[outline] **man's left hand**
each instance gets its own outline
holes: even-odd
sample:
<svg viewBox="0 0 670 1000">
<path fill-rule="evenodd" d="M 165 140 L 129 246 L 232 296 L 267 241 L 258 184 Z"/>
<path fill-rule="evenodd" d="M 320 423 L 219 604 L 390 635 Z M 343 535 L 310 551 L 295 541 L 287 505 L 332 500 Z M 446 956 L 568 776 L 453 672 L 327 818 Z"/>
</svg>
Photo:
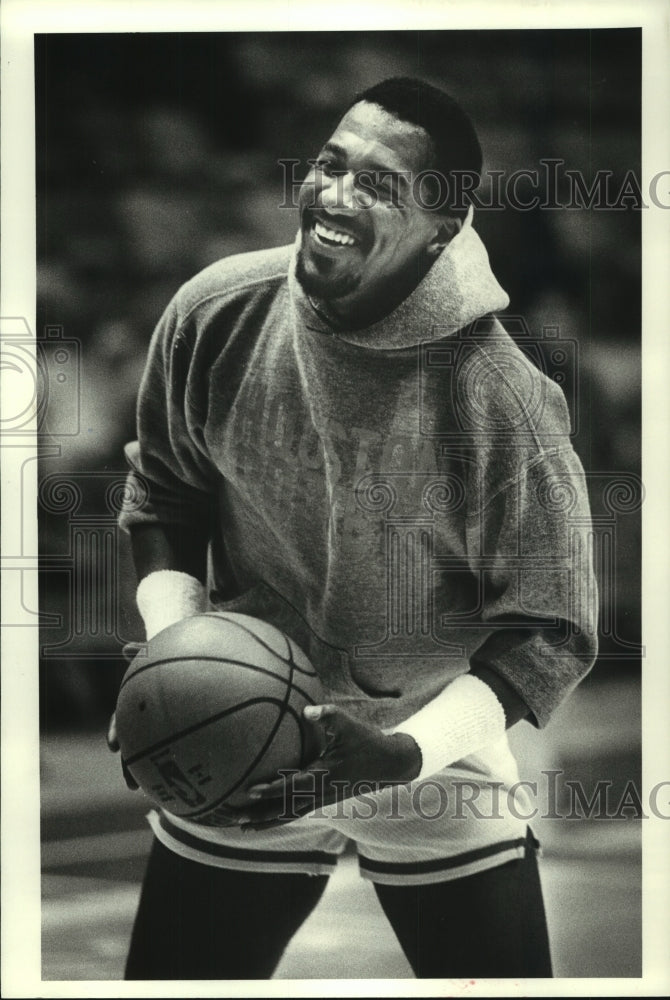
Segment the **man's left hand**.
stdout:
<svg viewBox="0 0 670 1000">
<path fill-rule="evenodd" d="M 293 821 L 317 808 L 360 794 L 392 785 L 408 783 L 418 775 L 421 767 L 421 753 L 415 741 L 407 734 L 386 734 L 377 726 L 359 720 L 337 706 L 329 704 L 304 708 L 303 716 L 307 723 L 314 727 L 323 749 L 317 758 L 305 768 L 268 783 L 252 786 L 247 790 L 253 802 L 244 809 L 245 818 L 240 824 L 241 828 L 258 830 Z"/>
</svg>

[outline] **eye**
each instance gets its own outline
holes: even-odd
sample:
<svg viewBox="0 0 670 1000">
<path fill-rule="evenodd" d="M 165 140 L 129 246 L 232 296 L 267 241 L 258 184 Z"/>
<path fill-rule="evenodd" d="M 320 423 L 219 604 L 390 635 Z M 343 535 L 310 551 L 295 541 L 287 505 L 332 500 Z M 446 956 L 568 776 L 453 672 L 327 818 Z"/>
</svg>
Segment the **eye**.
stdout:
<svg viewBox="0 0 670 1000">
<path fill-rule="evenodd" d="M 397 208 L 402 208 L 403 206 L 400 194 L 399 175 L 391 174 L 385 171 L 377 175 L 373 184 L 373 188 L 380 201 L 387 203 L 391 206 Z"/>
<path fill-rule="evenodd" d="M 315 169 L 328 177 L 334 177 L 341 176 L 345 171 L 341 169 L 338 169 L 336 163 L 332 160 L 326 157 L 321 156 L 314 162 Z"/>
</svg>

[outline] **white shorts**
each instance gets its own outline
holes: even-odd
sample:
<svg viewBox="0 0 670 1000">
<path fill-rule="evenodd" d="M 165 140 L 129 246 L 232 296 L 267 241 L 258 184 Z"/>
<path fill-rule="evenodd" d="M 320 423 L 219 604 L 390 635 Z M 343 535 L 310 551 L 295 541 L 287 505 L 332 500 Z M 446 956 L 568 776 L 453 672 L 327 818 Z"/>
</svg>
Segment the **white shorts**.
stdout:
<svg viewBox="0 0 670 1000">
<path fill-rule="evenodd" d="M 421 781 L 364 794 L 316 810 L 294 821 L 259 831 L 244 831 L 237 827 L 208 827 L 162 812 L 151 812 L 148 819 L 158 840 L 182 857 L 212 866 L 267 873 L 331 874 L 348 844 L 355 844 L 361 876 L 374 882 L 400 885 L 433 883 L 467 876 L 524 856 L 528 823 L 532 810 L 518 780 L 516 766 L 505 737 L 503 742 Z M 496 776 L 491 775 L 494 760 Z"/>
</svg>

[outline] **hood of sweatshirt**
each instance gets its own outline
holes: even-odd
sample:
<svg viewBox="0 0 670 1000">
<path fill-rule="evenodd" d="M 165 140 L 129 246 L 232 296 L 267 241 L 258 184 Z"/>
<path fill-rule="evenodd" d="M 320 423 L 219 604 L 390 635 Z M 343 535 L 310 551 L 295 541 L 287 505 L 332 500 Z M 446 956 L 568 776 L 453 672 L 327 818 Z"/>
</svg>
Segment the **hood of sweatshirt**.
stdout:
<svg viewBox="0 0 670 1000">
<path fill-rule="evenodd" d="M 492 272 L 487 251 L 472 224 L 473 211 L 471 207 L 460 231 L 450 242 L 412 293 L 385 317 L 363 329 L 342 329 L 330 323 L 323 313 L 316 309 L 296 278 L 296 260 L 301 240 L 299 231 L 295 244 L 289 271 L 289 284 L 292 306 L 296 310 L 300 323 L 313 331 L 328 334 L 353 345 L 380 350 L 403 349 L 446 337 L 485 315 L 505 309 L 509 304 L 509 299 Z"/>
</svg>

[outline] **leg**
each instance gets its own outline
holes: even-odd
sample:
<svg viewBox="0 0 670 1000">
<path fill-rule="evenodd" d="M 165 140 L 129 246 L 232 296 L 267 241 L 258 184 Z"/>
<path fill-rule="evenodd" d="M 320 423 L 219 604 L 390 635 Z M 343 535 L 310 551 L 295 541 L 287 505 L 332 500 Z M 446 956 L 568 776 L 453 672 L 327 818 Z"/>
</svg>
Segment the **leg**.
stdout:
<svg viewBox="0 0 670 1000">
<path fill-rule="evenodd" d="M 374 884 L 377 895 L 412 967 L 418 978 L 515 978 L 548 977 L 552 975 L 547 929 L 535 852 L 528 848 L 526 857 L 474 875 L 450 881 L 417 886 L 405 886 Z"/>
<path fill-rule="evenodd" d="M 155 840 L 150 855 L 132 935 L 125 976 L 126 980 L 213 979 L 263 979 L 271 976 L 291 938 L 316 905 L 326 886 L 328 877 L 297 874 L 263 874 L 212 867 L 181 858 Z"/>
</svg>

